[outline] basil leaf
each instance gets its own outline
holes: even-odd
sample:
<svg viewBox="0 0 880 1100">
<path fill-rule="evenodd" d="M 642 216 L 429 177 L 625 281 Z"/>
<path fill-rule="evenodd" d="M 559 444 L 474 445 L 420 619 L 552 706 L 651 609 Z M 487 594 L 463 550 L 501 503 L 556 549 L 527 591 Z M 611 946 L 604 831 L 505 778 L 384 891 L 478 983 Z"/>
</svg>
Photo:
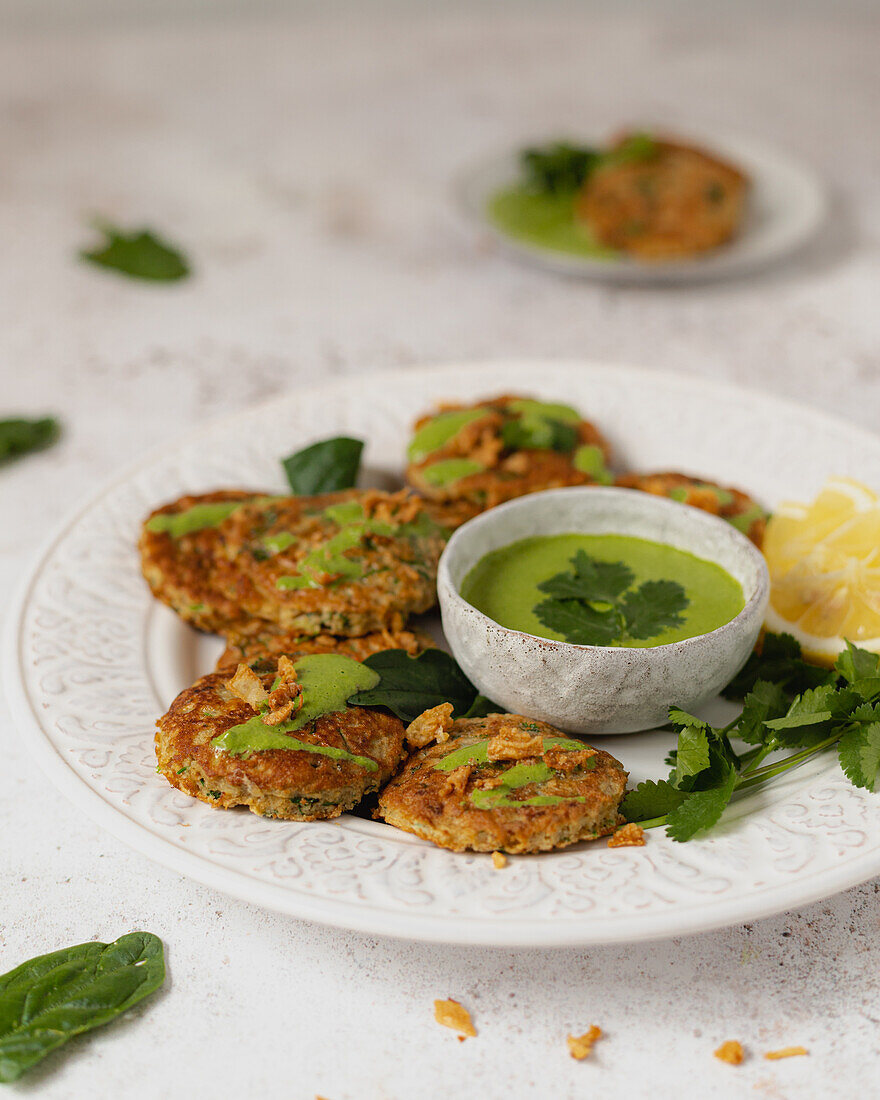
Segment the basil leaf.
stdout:
<svg viewBox="0 0 880 1100">
<path fill-rule="evenodd" d="M 0 420 L 0 462 L 51 446 L 60 436 L 60 426 L 58 421 L 51 417 L 36 419 L 15 418 Z"/>
<path fill-rule="evenodd" d="M 416 657 L 411 657 L 403 650 L 389 650 L 371 655 L 363 663 L 380 675 L 380 683 L 373 689 L 357 693 L 348 700 L 350 706 L 380 706 L 389 709 L 406 723 L 410 722 L 427 710 L 446 702 L 453 703 L 453 717 L 478 717 L 498 710 L 497 706 L 479 695 L 453 658 L 440 649 L 428 649 Z"/>
<path fill-rule="evenodd" d="M 281 460 L 292 492 L 297 495 L 314 495 L 342 490 L 354 487 L 358 476 L 364 443 L 358 439 L 346 437 L 335 437 L 315 443 Z"/>
<path fill-rule="evenodd" d="M 188 262 L 181 252 L 148 229 L 144 229 L 127 232 L 107 222 L 99 221 L 95 226 L 104 237 L 102 244 L 93 250 L 80 251 L 80 257 L 90 263 L 119 272 L 130 277 L 153 281 L 175 281 L 185 277 L 191 272 Z"/>
<path fill-rule="evenodd" d="M 159 938 L 149 933 L 133 932 L 112 943 L 85 943 L 33 958 L 0 977 L 0 1082 L 7 1083 L 15 1080 L 52 1051 L 76 1035 L 110 1022 L 160 987 L 165 977 L 163 944 Z"/>
</svg>

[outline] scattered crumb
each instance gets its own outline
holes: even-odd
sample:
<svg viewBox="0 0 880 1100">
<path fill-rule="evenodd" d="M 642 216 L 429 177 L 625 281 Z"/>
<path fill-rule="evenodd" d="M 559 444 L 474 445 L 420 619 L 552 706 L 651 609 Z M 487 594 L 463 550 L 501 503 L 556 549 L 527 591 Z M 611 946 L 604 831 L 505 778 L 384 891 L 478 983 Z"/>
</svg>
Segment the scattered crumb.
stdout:
<svg viewBox="0 0 880 1100">
<path fill-rule="evenodd" d="M 495 868 L 500 869 L 504 868 L 507 865 L 508 861 L 507 857 L 502 853 L 498 851 L 494 851 L 492 854 L 492 860 Z"/>
<path fill-rule="evenodd" d="M 595 1041 L 602 1037 L 602 1030 L 597 1026 L 591 1025 L 587 1032 L 581 1036 L 576 1037 L 569 1034 L 566 1039 L 571 1057 L 577 1060 L 582 1060 L 589 1056 Z"/>
<path fill-rule="evenodd" d="M 796 1056 L 807 1056 L 809 1052 L 804 1046 L 790 1046 L 775 1051 L 765 1052 L 764 1058 L 770 1060 L 776 1060 Z"/>
<path fill-rule="evenodd" d="M 475 1037 L 477 1033 L 471 1019 L 470 1013 L 457 1001 L 451 999 L 447 1000 L 434 1000 L 434 1007 L 435 1021 L 442 1025 L 462 1033 L 458 1037 L 462 1042 L 466 1036 Z"/>
<path fill-rule="evenodd" d="M 411 746 L 417 748 L 423 747 L 434 741 L 443 743 L 449 740 L 449 733 L 453 725 L 452 712 L 454 707 L 449 703 L 445 703 L 424 712 L 411 722 L 406 730 L 406 738 Z"/>
<path fill-rule="evenodd" d="M 742 1063 L 744 1059 L 744 1054 L 742 1046 L 737 1040 L 730 1040 L 725 1042 L 715 1050 L 714 1056 L 724 1062 L 733 1065 L 738 1065 Z"/>
<path fill-rule="evenodd" d="M 644 846 L 646 842 L 644 830 L 639 824 L 631 823 L 622 825 L 607 841 L 609 848 L 629 846 Z"/>
</svg>

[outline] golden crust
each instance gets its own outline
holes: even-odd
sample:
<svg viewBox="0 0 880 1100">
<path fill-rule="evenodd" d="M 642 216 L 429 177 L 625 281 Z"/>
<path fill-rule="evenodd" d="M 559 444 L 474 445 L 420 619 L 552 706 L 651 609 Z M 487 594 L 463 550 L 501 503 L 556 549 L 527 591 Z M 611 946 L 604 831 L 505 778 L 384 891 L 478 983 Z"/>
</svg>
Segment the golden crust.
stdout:
<svg viewBox="0 0 880 1100">
<path fill-rule="evenodd" d="M 737 232 L 744 213 L 749 180 L 734 166 L 700 149 L 670 140 L 655 141 L 655 154 L 645 159 L 605 164 L 590 175 L 576 203 L 575 217 L 587 225 L 599 244 L 632 254 L 645 261 L 691 256 L 725 243 Z"/>
<path fill-rule="evenodd" d="M 482 400 L 471 405 L 445 404 L 419 418 L 414 425 L 415 432 L 438 413 L 470 409 L 485 409 L 485 415 L 466 425 L 451 439 L 424 459 L 408 464 L 406 476 L 408 483 L 431 502 L 429 509 L 435 520 L 452 529 L 482 511 L 519 496 L 546 489 L 596 483 L 592 476 L 575 468 L 572 461 L 572 453 L 541 449 L 514 449 L 505 445 L 502 434 L 505 424 L 518 415 L 508 408 L 512 402 L 531 399 L 508 394 Z M 487 468 L 442 487 L 429 484 L 424 475 L 425 468 L 447 459 L 467 459 L 479 462 Z M 599 447 L 607 463 L 611 454 L 609 444 L 592 423 L 582 420 L 574 426 L 577 437 L 575 447 L 590 445 Z"/>
<path fill-rule="evenodd" d="M 615 482 L 618 487 L 631 488 L 670 498 L 711 513 L 734 523 L 760 548 L 762 544 L 767 516 L 755 500 L 741 490 L 677 472 L 663 471 L 650 473 L 632 473 L 618 477 Z M 737 521 L 739 517 L 750 517 L 745 525 Z"/>
<path fill-rule="evenodd" d="M 613 832 L 619 822 L 618 807 L 625 791 L 627 773 L 610 754 L 584 746 L 584 751 L 571 754 L 581 758 L 580 766 L 567 772 L 557 771 L 550 779 L 516 789 L 514 801 L 549 795 L 569 800 L 550 805 L 504 805 L 481 809 L 473 800 L 474 792 L 497 789 L 511 766 L 511 760 L 473 764 L 467 762 L 449 772 L 434 766 L 455 749 L 479 744 L 520 722 L 526 734 L 544 737 L 567 737 L 552 726 L 515 715 L 495 714 L 485 718 L 456 720 L 450 741 L 425 747 L 414 753 L 381 793 L 376 814 L 388 823 L 451 850 L 502 851 L 514 854 L 547 850 Z M 518 759 L 515 766 L 545 763 L 553 758 L 549 752 Z"/>
<path fill-rule="evenodd" d="M 402 629 L 406 616 L 428 610 L 435 602 L 436 567 L 446 539 L 436 528 L 402 530 L 392 534 L 370 531 L 355 544 L 333 552 L 322 572 L 311 571 L 312 582 L 308 587 L 288 588 L 289 578 L 303 580 L 303 567 L 310 553 L 318 552 L 346 526 L 327 515 L 326 508 L 347 503 L 357 503 L 381 517 L 376 522 L 409 525 L 421 514 L 409 495 L 348 490 L 314 497 L 288 497 L 252 502 L 235 511 L 223 524 L 223 553 L 228 567 L 217 575 L 222 593 L 252 618 L 273 622 L 284 632 L 311 635 L 326 633 L 353 636 L 379 631 Z M 342 560 L 361 569 L 360 575 L 342 575 L 331 563 Z M 285 546 L 276 540 L 290 540 Z"/>
<path fill-rule="evenodd" d="M 214 575 L 224 536 L 222 526 L 207 527 L 175 539 L 169 533 L 150 531 L 148 523 L 157 516 L 178 514 L 195 506 L 236 502 L 247 503 L 259 494 L 247 491 L 225 489 L 203 494 L 184 496 L 157 509 L 148 516 L 139 539 L 142 570 L 154 596 L 198 629 L 211 632 L 221 632 L 246 625 L 239 602 L 221 593 Z"/>
<path fill-rule="evenodd" d="M 158 720 L 155 744 L 159 770 L 174 787 L 213 806 L 225 809 L 241 805 L 262 816 L 301 820 L 333 818 L 352 807 L 391 776 L 403 756 L 403 723 L 393 716 L 374 709 L 359 708 L 323 715 L 293 735 L 303 742 L 336 748 L 371 759 L 379 766 L 374 772 L 351 760 L 331 758 L 301 749 L 273 749 L 239 757 L 216 749 L 210 742 L 233 726 L 253 718 L 255 709 L 230 691 L 228 670 L 205 675 L 176 698 L 167 713 Z M 268 661 L 257 675 L 267 693 L 277 676 L 277 663 Z"/>
<path fill-rule="evenodd" d="M 334 653 L 361 661 L 373 654 L 391 649 L 403 649 L 411 656 L 416 656 L 425 650 L 436 646 L 434 639 L 424 631 L 417 629 L 397 631 L 386 630 L 354 637 L 341 637 L 329 634 L 311 636 L 280 631 L 270 624 L 255 621 L 253 634 L 242 633 L 226 636 L 227 645 L 216 664 L 217 669 L 235 668 L 241 662 L 248 664 L 282 655 L 299 656 L 310 654 Z"/>
</svg>

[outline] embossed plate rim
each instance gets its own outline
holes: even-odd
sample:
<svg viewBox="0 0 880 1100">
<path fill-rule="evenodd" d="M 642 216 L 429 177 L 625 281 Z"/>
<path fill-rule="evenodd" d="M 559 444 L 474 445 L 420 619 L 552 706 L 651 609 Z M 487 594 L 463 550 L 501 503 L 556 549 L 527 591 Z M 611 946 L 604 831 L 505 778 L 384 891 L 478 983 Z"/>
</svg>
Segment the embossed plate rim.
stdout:
<svg viewBox="0 0 880 1100">
<path fill-rule="evenodd" d="M 790 907 L 814 902 L 880 873 L 880 843 L 865 839 L 834 864 L 796 872 L 797 878 L 758 883 L 747 893 L 708 897 L 697 889 L 667 880 L 669 892 L 680 891 L 663 910 L 631 900 L 601 917 L 576 911 L 536 917 L 516 913 L 517 884 L 540 879 L 540 863 L 549 860 L 566 875 L 587 867 L 593 852 L 599 869 L 635 868 L 635 890 L 646 875 L 663 875 L 654 864 L 687 866 L 691 882 L 711 877 L 712 841 L 694 842 L 677 850 L 653 833 L 646 848 L 613 852 L 598 847 L 566 850 L 554 855 L 517 859 L 503 872 L 485 873 L 486 857 L 448 853 L 408 841 L 396 860 L 452 861 L 453 874 L 464 872 L 514 891 L 499 908 L 476 915 L 442 911 L 443 898 L 433 897 L 429 904 L 405 903 L 389 893 L 382 903 L 359 901 L 344 889 L 310 892 L 260 879 L 258 869 L 230 866 L 185 849 L 155 822 L 150 827 L 106 791 L 99 792 L 68 762 L 58 744 L 51 703 L 35 698 L 28 687 L 25 621 L 35 591 L 77 527 L 104 504 L 107 508 L 117 491 L 172 456 L 183 456 L 193 444 L 245 416 L 256 419 L 290 401 L 290 395 L 201 429 L 176 448 L 163 448 L 77 507 L 46 543 L 21 587 L 7 625 L 4 656 L 5 680 L 14 717 L 39 765 L 66 796 L 109 831 L 150 858 L 227 894 L 295 916 L 364 932 L 418 940 L 511 947 L 551 947 L 654 939 L 696 932 L 768 916 Z M 783 419 L 792 417 L 820 432 L 846 432 L 857 446 L 871 453 L 880 478 L 880 439 L 815 410 L 702 379 L 600 363 L 497 361 L 367 375 L 363 381 L 370 387 L 423 387 L 424 401 L 451 388 L 463 394 L 481 392 L 521 374 L 520 387 L 528 377 L 542 378 L 541 390 L 560 384 L 542 380 L 571 373 L 574 392 L 592 382 L 614 387 L 627 385 L 638 393 L 651 388 L 684 394 L 699 393 L 701 401 L 757 402 Z M 820 793 L 819 808 L 844 806 L 845 782 L 828 766 L 792 786 Z M 300 827 L 287 835 L 298 844 L 308 830 L 330 830 L 311 835 L 343 843 L 352 833 L 377 850 L 390 844 L 357 828 L 331 824 Z M 244 814 L 232 828 L 251 835 L 271 825 L 285 828 L 285 823 L 263 823 Z M 880 823 L 880 801 L 862 791 L 851 798 Z M 196 822 L 217 817 L 216 812 L 185 800 L 184 811 Z M 346 378 L 310 390 L 313 399 L 353 384 Z M 737 830 L 733 827 L 720 833 L 718 845 Z"/>
</svg>

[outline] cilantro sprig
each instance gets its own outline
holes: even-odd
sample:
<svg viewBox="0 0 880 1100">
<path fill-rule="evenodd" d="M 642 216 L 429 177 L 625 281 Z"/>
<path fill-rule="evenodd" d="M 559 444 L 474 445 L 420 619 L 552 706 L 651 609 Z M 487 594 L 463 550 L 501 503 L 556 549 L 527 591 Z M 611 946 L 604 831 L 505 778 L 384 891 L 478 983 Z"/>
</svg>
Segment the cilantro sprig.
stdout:
<svg viewBox="0 0 880 1100">
<path fill-rule="evenodd" d="M 681 585 L 669 580 L 646 581 L 634 589 L 635 574 L 625 563 L 600 561 L 579 550 L 571 559 L 571 570 L 559 573 L 538 585 L 538 589 L 550 597 L 534 606 L 534 612 L 543 625 L 562 635 L 567 642 L 582 645 L 612 645 L 627 641 L 647 640 L 683 622 L 682 613 L 690 603 Z"/>
<path fill-rule="evenodd" d="M 677 708 L 670 709 L 669 721 L 678 734 L 677 748 L 668 758 L 672 768 L 668 779 L 644 782 L 627 794 L 621 809 L 626 818 L 648 827 L 666 825 L 667 836 L 683 842 L 714 827 L 733 796 L 761 786 L 836 746 L 842 771 L 856 787 L 880 791 L 880 657 L 849 643 L 832 670 L 820 669 L 803 660 L 798 642 L 789 635 L 766 635 L 760 655 L 754 655 L 724 693 L 743 702 L 741 712 L 726 726 L 719 729 Z M 738 753 L 731 744 L 732 737 L 747 746 Z"/>
<path fill-rule="evenodd" d="M 95 265 L 116 271 L 129 277 L 152 281 L 172 282 L 182 279 L 190 274 L 190 264 L 182 252 L 151 230 L 145 228 L 126 231 L 103 219 L 95 219 L 94 227 L 104 238 L 96 248 L 79 251 L 80 258 Z"/>
</svg>

